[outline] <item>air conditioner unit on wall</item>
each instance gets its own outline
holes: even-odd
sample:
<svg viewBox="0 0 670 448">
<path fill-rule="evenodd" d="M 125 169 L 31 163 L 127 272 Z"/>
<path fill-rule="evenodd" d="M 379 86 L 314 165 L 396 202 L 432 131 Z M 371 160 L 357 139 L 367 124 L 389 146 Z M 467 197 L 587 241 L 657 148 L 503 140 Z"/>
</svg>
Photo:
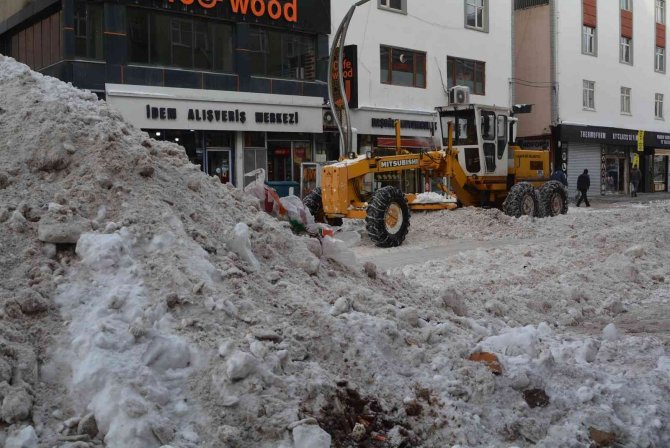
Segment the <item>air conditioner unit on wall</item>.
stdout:
<svg viewBox="0 0 670 448">
<path fill-rule="evenodd" d="M 465 86 L 453 86 L 449 91 L 449 104 L 470 104 L 470 91 L 469 87 Z"/>
</svg>

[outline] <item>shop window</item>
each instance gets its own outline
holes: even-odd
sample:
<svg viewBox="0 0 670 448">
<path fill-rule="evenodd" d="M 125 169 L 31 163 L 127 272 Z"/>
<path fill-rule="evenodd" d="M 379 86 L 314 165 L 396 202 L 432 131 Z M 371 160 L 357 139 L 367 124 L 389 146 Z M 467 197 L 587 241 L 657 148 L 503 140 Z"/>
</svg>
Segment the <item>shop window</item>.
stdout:
<svg viewBox="0 0 670 448">
<path fill-rule="evenodd" d="M 659 119 L 663 119 L 664 117 L 663 105 L 664 101 L 664 95 L 662 94 L 656 93 L 655 96 L 655 118 Z"/>
<path fill-rule="evenodd" d="M 424 88 L 426 87 L 426 54 L 421 52 L 384 46 L 380 46 L 380 79 L 383 84 L 389 84 L 401 86 Z"/>
<path fill-rule="evenodd" d="M 250 41 L 251 71 L 253 75 L 304 80 L 316 80 L 316 61 L 315 40 L 314 36 L 284 32 L 257 27 L 253 27 L 250 31 Z"/>
<path fill-rule="evenodd" d="M 182 68 L 228 72 L 233 71 L 233 30 L 232 26 L 219 21 L 197 19 L 186 16 L 159 14 L 150 14 L 147 10 L 136 8 L 129 8 L 127 21 L 128 25 L 128 56 L 131 63 L 171 66 Z"/>
<path fill-rule="evenodd" d="M 660 72 L 665 72 L 665 48 L 661 47 L 656 47 L 655 54 L 655 71 Z"/>
<path fill-rule="evenodd" d="M 94 59 L 103 59 L 103 4 L 91 3 L 83 1 L 76 1 L 74 5 L 74 24 L 75 46 L 75 57 Z"/>
<path fill-rule="evenodd" d="M 465 0 L 465 26 L 479 31 L 488 31 L 488 0 Z"/>
<path fill-rule="evenodd" d="M 596 28 L 587 26 L 583 26 L 582 52 L 583 54 L 595 56 L 597 52 L 596 39 Z"/>
<path fill-rule="evenodd" d="M 449 57 L 447 59 L 447 73 L 448 89 L 458 85 L 469 87 L 472 93 L 478 95 L 485 95 L 485 70 L 486 66 L 485 62 Z"/>
<path fill-rule="evenodd" d="M 595 110 L 595 82 L 593 81 L 583 80 L 583 108 L 590 110 Z"/>
<path fill-rule="evenodd" d="M 654 192 L 662 192 L 668 190 L 667 182 L 668 178 L 668 156 L 662 156 L 655 155 L 654 158 Z"/>
<path fill-rule="evenodd" d="M 244 132 L 244 148 L 266 148 L 266 143 L 265 138 L 266 134 L 263 132 Z"/>
<path fill-rule="evenodd" d="M 630 64 L 632 64 L 632 39 L 627 37 L 620 37 L 620 62 Z"/>
<path fill-rule="evenodd" d="M 620 0 L 620 6 L 621 10 L 632 11 L 632 0 Z"/>
<path fill-rule="evenodd" d="M 378 0 L 378 8 L 381 9 L 388 10 L 396 12 L 407 13 L 407 0 Z"/>
<path fill-rule="evenodd" d="M 664 0 L 656 0 L 655 17 L 656 23 L 663 24 L 665 24 L 665 7 L 666 1 Z"/>
<path fill-rule="evenodd" d="M 244 174 L 260 169 L 267 171 L 267 155 L 265 133 L 261 132 L 244 132 Z M 246 186 L 256 179 L 252 176 L 250 177 L 244 176 L 244 186 Z"/>
<path fill-rule="evenodd" d="M 631 88 L 625 87 L 621 87 L 621 114 L 631 114 Z"/>
</svg>

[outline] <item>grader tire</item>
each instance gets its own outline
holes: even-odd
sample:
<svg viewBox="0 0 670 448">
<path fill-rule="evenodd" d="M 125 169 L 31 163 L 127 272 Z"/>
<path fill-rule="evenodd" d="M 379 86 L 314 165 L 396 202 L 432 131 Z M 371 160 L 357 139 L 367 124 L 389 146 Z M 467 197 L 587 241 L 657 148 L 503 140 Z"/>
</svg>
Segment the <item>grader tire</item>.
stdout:
<svg viewBox="0 0 670 448">
<path fill-rule="evenodd" d="M 549 181 L 542 186 L 539 191 L 540 203 L 543 212 L 543 216 L 548 217 L 558 216 L 560 214 L 566 214 L 568 210 L 568 199 L 566 190 L 562 183 L 557 181 Z"/>
<path fill-rule="evenodd" d="M 520 182 L 512 187 L 507 196 L 503 204 L 503 212 L 508 215 L 518 218 L 522 216 L 541 217 L 541 211 L 539 201 L 535 190 L 533 186 L 526 182 Z"/>
<path fill-rule="evenodd" d="M 366 229 L 372 241 L 379 247 L 397 247 L 401 245 L 405 239 L 409 230 L 410 222 L 410 210 L 404 195 L 397 187 L 388 186 L 378 190 L 374 193 L 373 197 L 367 208 Z"/>
<path fill-rule="evenodd" d="M 313 216 L 316 222 L 325 222 L 332 226 L 338 227 L 343 225 L 343 218 L 326 218 L 324 214 L 321 188 L 317 188 L 304 197 L 303 203 Z"/>
</svg>

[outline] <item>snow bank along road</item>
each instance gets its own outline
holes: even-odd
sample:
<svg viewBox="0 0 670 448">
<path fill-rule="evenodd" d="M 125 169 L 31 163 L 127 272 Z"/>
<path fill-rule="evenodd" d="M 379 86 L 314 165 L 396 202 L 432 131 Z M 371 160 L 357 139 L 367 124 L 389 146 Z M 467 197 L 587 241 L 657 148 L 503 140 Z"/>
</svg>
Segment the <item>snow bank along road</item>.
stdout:
<svg viewBox="0 0 670 448">
<path fill-rule="evenodd" d="M 354 250 L 360 262 L 372 262 L 392 275 L 402 274 L 413 281 L 440 289 L 456 289 L 472 298 L 481 298 L 471 302 L 475 309 L 486 312 L 487 305 L 496 307 L 499 314 L 504 310 L 505 319 L 519 324 L 538 323 L 551 317 L 559 322 L 583 329 L 595 329 L 598 325 L 612 320 L 631 333 L 654 333 L 667 340 L 670 335 L 669 268 L 670 252 L 667 248 L 670 241 L 670 201 L 659 201 L 646 204 L 614 204 L 597 209 L 571 208 L 568 214 L 551 219 L 509 218 L 497 210 L 468 209 L 412 215 L 412 226 L 406 244 L 396 249 L 378 249 L 363 235 L 362 244 Z M 598 305 L 607 306 L 608 313 L 589 314 Z"/>
</svg>

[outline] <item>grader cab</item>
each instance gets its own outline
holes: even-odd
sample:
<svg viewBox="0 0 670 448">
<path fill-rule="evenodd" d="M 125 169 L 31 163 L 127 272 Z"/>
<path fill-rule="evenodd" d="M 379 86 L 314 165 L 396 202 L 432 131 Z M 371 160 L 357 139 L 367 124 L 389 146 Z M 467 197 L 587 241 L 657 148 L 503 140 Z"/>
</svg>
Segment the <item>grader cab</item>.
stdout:
<svg viewBox="0 0 670 448">
<path fill-rule="evenodd" d="M 549 181 L 550 171 L 548 151 L 522 149 L 514 144 L 517 122 L 508 109 L 490 106 L 466 104 L 437 108 L 442 133 L 443 149 L 417 153 L 398 147 L 395 156 L 376 156 L 370 153 L 323 167 L 321 188 L 315 190 L 305 197 L 304 202 L 316 219 L 336 225 L 341 224 L 343 218 L 364 219 L 370 237 L 379 247 L 393 247 L 401 245 L 409 231 L 410 210 L 449 209 L 460 206 L 500 207 L 506 214 L 517 217 L 525 215 L 534 217 L 553 216 L 567 212 L 567 194 L 561 182 Z M 457 198 L 456 203 L 439 201 L 434 203 L 418 202 L 415 194 L 405 194 L 396 186 L 385 186 L 378 188 L 377 176 L 391 172 L 402 172 L 408 170 L 418 170 L 428 183 L 437 180 L 441 190 Z"/>
</svg>

